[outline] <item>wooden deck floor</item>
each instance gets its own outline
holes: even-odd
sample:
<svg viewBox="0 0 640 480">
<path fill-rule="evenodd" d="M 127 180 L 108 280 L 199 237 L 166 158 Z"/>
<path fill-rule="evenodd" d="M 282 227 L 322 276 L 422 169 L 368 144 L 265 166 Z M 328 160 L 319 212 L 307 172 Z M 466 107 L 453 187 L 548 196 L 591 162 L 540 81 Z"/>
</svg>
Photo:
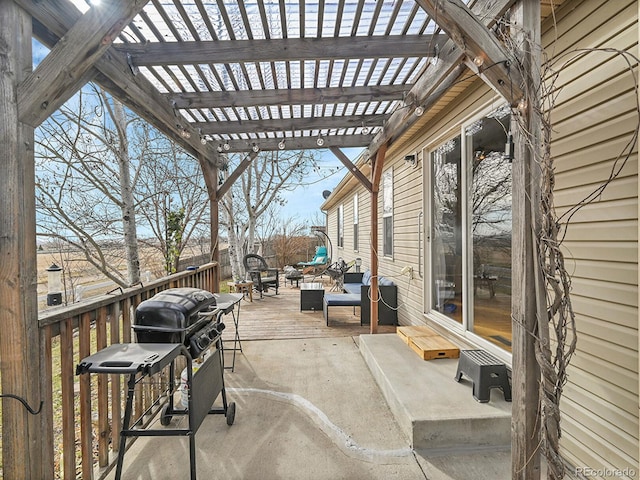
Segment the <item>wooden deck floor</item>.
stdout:
<svg viewBox="0 0 640 480">
<path fill-rule="evenodd" d="M 260 300 L 258 293 L 254 292 L 253 302 L 242 300 L 240 306 L 239 326 L 238 330 L 241 340 L 259 340 L 355 336 L 370 333 L 369 325 L 360 326 L 360 313 L 359 308 L 355 308 L 355 315 L 352 307 L 331 308 L 330 326 L 326 326 L 322 311 L 300 311 L 300 289 L 282 284 L 277 297 L 272 290 Z M 223 335 L 224 340 L 233 339 L 234 329 L 233 322 L 230 316 L 225 316 L 223 320 L 227 328 Z M 396 326 L 378 326 L 378 333 L 395 333 Z M 325 291 L 329 291 L 331 287 L 327 285 Z"/>
</svg>

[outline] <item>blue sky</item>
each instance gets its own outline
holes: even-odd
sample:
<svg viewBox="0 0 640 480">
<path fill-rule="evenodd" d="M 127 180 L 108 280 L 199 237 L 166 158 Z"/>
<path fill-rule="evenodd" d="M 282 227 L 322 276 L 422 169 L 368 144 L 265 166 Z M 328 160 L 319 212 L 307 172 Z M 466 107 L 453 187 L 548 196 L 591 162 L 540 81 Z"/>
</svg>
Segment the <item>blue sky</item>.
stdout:
<svg viewBox="0 0 640 480">
<path fill-rule="evenodd" d="M 321 214 L 320 207 L 324 201 L 322 194 L 324 190 L 332 191 L 348 171 L 330 150 L 323 150 L 318 162 L 321 172 L 312 171 L 303 184 L 299 186 L 294 190 L 283 195 L 288 201 L 282 208 L 280 217 L 284 219 L 293 218 L 300 220 L 314 219 Z M 360 148 L 346 148 L 342 150 L 353 163 L 362 149 Z"/>
</svg>

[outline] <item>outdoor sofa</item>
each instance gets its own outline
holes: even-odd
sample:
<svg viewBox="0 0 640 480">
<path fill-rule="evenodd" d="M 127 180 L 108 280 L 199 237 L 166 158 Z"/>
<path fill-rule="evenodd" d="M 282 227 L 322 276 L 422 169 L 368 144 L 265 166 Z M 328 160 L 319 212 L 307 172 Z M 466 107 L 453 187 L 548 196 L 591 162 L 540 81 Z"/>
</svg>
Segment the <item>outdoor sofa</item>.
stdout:
<svg viewBox="0 0 640 480">
<path fill-rule="evenodd" d="M 344 293 L 333 293 L 325 294 L 323 300 L 323 313 L 325 321 L 328 327 L 329 321 L 329 307 L 343 306 L 360 307 L 361 325 L 369 324 L 370 312 L 370 297 L 371 271 L 364 272 L 347 272 L 344 274 L 343 289 Z M 397 325 L 397 286 L 390 280 L 379 275 L 378 280 L 379 297 L 378 308 L 378 325 Z"/>
</svg>

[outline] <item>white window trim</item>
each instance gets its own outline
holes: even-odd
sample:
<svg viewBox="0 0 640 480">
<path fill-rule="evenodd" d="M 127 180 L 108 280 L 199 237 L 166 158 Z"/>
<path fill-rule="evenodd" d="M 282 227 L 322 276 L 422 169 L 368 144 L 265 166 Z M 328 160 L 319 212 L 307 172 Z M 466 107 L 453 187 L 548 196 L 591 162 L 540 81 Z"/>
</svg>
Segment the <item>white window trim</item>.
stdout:
<svg viewBox="0 0 640 480">
<path fill-rule="evenodd" d="M 383 243 L 382 248 L 384 257 L 393 259 L 395 250 L 395 239 L 393 222 L 394 224 L 394 210 L 395 206 L 394 197 L 395 192 L 394 185 L 394 174 L 393 167 L 391 167 L 382 173 L 382 200 L 383 236 Z M 385 253 L 385 246 L 384 242 L 386 237 L 384 227 L 384 219 L 390 217 L 392 223 L 391 230 L 391 253 Z M 390 196 L 391 206 L 389 213 L 385 213 L 385 193 L 386 195 L 385 180 L 390 177 L 390 185 L 391 191 Z"/>
<path fill-rule="evenodd" d="M 353 197 L 353 223 L 354 227 L 353 231 L 354 233 L 353 238 L 354 246 L 354 253 L 359 251 L 360 242 L 359 235 L 360 235 L 359 228 L 359 200 L 358 193 L 355 193 Z"/>
</svg>

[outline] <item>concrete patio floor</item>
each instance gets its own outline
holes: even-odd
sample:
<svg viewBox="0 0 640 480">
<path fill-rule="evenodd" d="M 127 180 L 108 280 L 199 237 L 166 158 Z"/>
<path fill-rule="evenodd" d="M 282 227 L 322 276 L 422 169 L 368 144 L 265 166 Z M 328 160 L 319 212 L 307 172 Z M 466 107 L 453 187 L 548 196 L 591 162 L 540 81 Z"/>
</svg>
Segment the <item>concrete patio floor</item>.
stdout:
<svg viewBox="0 0 640 480">
<path fill-rule="evenodd" d="M 209 415 L 196 434 L 198 479 L 222 479 L 270 480 L 337 479 L 365 480 L 386 479 L 429 480 L 488 479 L 497 480 L 510 478 L 510 454 L 507 448 L 456 449 L 450 448 L 414 451 L 386 402 L 359 349 L 360 336 L 346 337 L 243 341 L 244 352 L 236 357 L 235 372 L 224 371 L 228 398 L 237 404 L 235 423 L 229 427 L 222 415 Z M 123 479 L 151 480 L 152 479 L 189 479 L 189 452 L 187 439 L 179 437 L 150 437 L 137 439 L 125 456 Z M 186 427 L 186 417 L 178 416 L 173 418 L 171 426 Z M 107 478 L 115 478 L 112 471 Z"/>
</svg>

